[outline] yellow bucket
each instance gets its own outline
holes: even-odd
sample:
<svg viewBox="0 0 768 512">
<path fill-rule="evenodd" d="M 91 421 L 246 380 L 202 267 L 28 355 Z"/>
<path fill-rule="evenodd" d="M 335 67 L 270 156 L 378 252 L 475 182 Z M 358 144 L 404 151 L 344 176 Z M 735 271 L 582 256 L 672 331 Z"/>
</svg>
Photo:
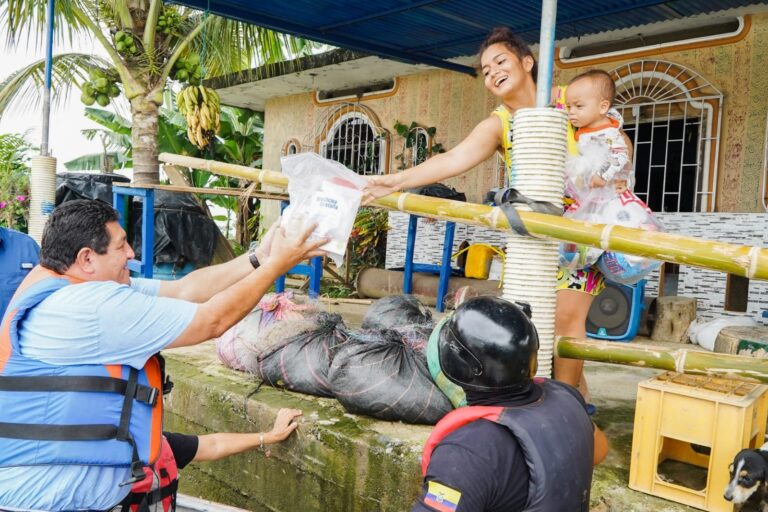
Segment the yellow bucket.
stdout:
<svg viewBox="0 0 768 512">
<path fill-rule="evenodd" d="M 465 251 L 467 252 L 466 262 L 464 272 L 465 277 L 470 278 L 487 280 L 489 276 L 492 261 L 495 254 L 500 254 L 503 261 L 504 254 L 501 250 L 491 245 L 479 243 L 480 244 L 473 244 L 453 255 L 455 257 Z"/>
</svg>

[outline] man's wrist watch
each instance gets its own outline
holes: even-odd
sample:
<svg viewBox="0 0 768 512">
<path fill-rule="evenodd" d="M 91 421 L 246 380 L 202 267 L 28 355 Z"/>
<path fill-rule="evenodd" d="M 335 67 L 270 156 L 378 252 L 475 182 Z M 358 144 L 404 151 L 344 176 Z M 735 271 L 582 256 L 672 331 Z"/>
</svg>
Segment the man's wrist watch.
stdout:
<svg viewBox="0 0 768 512">
<path fill-rule="evenodd" d="M 249 260 L 254 269 L 258 269 L 260 267 L 260 263 L 256 254 L 255 248 L 254 250 L 250 250 L 248 254 Z"/>
</svg>

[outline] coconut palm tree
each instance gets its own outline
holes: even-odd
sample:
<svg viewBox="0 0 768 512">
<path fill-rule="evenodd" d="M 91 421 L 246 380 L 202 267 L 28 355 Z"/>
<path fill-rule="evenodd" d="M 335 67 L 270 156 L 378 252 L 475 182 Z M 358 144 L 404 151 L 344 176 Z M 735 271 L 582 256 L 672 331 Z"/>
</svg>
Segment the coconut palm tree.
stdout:
<svg viewBox="0 0 768 512">
<path fill-rule="evenodd" d="M 216 159 L 224 162 L 253 167 L 261 166 L 263 131 L 263 118 L 261 113 L 227 106 L 221 108 L 221 128 L 215 142 L 205 151 L 199 149 L 186 138 L 187 123 L 184 116 L 171 108 L 163 107 L 159 108 L 158 127 L 158 151 L 163 152 Z M 93 107 L 86 107 L 84 116 L 102 127 L 82 130 L 83 135 L 90 140 L 98 137 L 102 141 L 103 149 L 101 153 L 85 154 L 63 164 L 70 171 L 101 170 L 108 168 L 131 168 L 133 164 L 132 157 L 131 124 L 129 120 L 109 110 Z M 245 246 L 251 241 L 251 237 L 258 229 L 258 218 L 253 218 L 259 206 L 259 200 L 216 195 L 204 196 L 204 198 L 236 215 L 235 237 L 238 244 Z M 242 187 L 238 179 L 215 175 L 207 171 L 190 169 L 186 171 L 188 182 L 194 187 Z M 166 90 L 164 105 L 175 104 L 175 94 Z M 230 218 L 229 212 L 226 218 L 228 234 Z"/>
<path fill-rule="evenodd" d="M 82 92 L 81 99 L 87 106 L 96 102 L 105 107 L 113 97 L 124 94 L 130 104 L 131 116 L 131 142 L 135 184 L 158 183 L 158 115 L 169 80 L 198 84 L 205 76 L 217 76 L 252 68 L 258 64 L 281 61 L 299 55 L 312 47 L 312 43 L 265 29 L 155 0 L 58 0 L 55 4 L 55 21 L 59 42 L 71 42 L 86 36 L 93 37 L 106 50 L 107 58 L 79 53 L 57 55 L 53 68 L 52 85 L 59 99 L 66 96 L 71 87 L 78 86 Z M 42 0 L 8 0 L 0 3 L 0 32 L 6 32 L 11 46 L 33 39 L 41 45 L 45 26 L 47 1 Z M 37 61 L 14 73 L 0 84 L 0 117 L 13 100 L 22 100 L 34 104 L 39 98 L 44 75 L 44 61 Z"/>
</svg>

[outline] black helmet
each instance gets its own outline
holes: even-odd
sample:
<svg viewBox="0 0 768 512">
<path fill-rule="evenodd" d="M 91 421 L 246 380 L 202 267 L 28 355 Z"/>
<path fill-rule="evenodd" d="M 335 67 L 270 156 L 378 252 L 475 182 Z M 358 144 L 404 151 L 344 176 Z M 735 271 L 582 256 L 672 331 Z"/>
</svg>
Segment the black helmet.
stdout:
<svg viewBox="0 0 768 512">
<path fill-rule="evenodd" d="M 439 336 L 438 347 L 440 367 L 448 379 L 466 390 L 481 391 L 508 390 L 527 384 L 535 373 L 537 366 L 536 358 L 539 345 L 537 332 L 530 318 L 530 305 L 523 303 L 512 303 L 496 297 L 477 297 L 467 301 L 457 308 L 452 318 L 444 323 Z"/>
</svg>

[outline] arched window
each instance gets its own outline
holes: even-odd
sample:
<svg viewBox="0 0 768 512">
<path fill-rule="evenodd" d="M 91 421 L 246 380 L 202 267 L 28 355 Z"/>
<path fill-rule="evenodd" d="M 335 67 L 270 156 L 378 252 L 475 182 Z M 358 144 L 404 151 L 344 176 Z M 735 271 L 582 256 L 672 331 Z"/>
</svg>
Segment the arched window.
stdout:
<svg viewBox="0 0 768 512">
<path fill-rule="evenodd" d="M 380 127 L 374 115 L 365 108 L 352 104 L 345 104 L 331 112 L 324 123 L 327 128 L 325 136 L 321 138 L 319 145 L 319 153 L 325 157 L 339 162 L 361 175 L 375 175 L 388 173 L 388 133 Z"/>
<path fill-rule="evenodd" d="M 713 211 L 715 206 L 719 146 L 720 124 L 723 95 L 706 80 L 694 71 L 670 62 L 653 60 L 640 60 L 623 65 L 610 72 L 616 83 L 615 105 L 624 118 L 624 130 L 634 144 L 635 191 L 655 212 L 673 212 Z"/>
<path fill-rule="evenodd" d="M 411 150 L 411 166 L 415 166 L 423 162 L 428 159 L 430 155 L 431 137 L 425 128 L 419 126 L 413 129 L 413 140 Z"/>
<path fill-rule="evenodd" d="M 293 155 L 301 152 L 301 145 L 299 141 L 295 139 L 291 139 L 285 143 L 283 147 L 281 152 L 283 156 Z"/>
</svg>

